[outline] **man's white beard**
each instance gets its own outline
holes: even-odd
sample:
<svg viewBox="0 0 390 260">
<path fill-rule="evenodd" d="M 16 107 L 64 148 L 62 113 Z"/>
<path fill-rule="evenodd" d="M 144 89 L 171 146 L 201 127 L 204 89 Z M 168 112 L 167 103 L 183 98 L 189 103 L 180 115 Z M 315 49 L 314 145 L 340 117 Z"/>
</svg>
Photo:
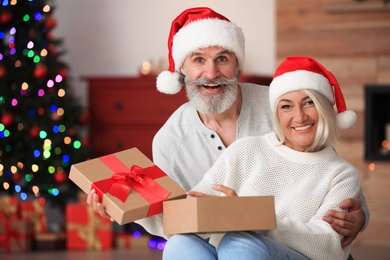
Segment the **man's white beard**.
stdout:
<svg viewBox="0 0 390 260">
<path fill-rule="evenodd" d="M 186 88 L 187 95 L 190 104 L 194 106 L 196 110 L 202 113 L 209 114 L 218 114 L 223 112 L 230 108 L 234 102 L 237 98 L 238 92 L 238 88 L 237 77 L 230 80 L 226 79 L 209 80 L 203 79 L 192 81 L 187 78 L 184 79 Z M 209 84 L 216 84 L 225 85 L 222 93 L 216 94 L 200 94 L 200 85 L 203 85 L 206 81 L 208 85 Z"/>
</svg>

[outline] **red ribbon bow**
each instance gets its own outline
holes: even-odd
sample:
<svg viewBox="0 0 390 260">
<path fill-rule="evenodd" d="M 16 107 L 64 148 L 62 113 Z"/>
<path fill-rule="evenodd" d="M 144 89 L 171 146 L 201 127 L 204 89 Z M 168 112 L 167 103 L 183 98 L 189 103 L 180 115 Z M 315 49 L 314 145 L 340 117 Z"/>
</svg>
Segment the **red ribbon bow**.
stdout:
<svg viewBox="0 0 390 260">
<path fill-rule="evenodd" d="M 164 172 L 156 166 L 141 168 L 140 166 L 134 165 L 129 169 L 117 158 L 113 154 L 98 158 L 105 163 L 114 173 L 110 178 L 99 181 L 93 183 L 91 189 L 95 189 L 100 201 L 102 202 L 103 194 L 108 192 L 108 193 L 124 202 L 125 202 L 130 193 L 132 188 L 151 204 L 148 215 L 151 216 L 162 212 L 162 202 L 168 198 L 170 191 L 165 189 L 153 180 L 153 179 L 165 176 Z"/>
</svg>

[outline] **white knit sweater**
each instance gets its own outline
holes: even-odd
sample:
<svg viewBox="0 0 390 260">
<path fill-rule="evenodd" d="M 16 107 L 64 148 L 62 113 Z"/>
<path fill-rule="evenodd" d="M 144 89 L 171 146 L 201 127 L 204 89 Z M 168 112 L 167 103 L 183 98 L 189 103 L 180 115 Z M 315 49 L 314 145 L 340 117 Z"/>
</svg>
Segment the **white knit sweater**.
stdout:
<svg viewBox="0 0 390 260">
<path fill-rule="evenodd" d="M 312 153 L 299 152 L 282 145 L 279 145 L 274 133 L 258 137 L 245 137 L 238 140 L 228 147 L 200 182 L 192 190 L 215 195 L 224 195 L 210 188 L 214 184 L 222 184 L 235 190 L 239 196 L 248 196 L 271 195 L 275 196 L 275 208 L 277 219 L 277 229 L 267 232 L 262 232 L 268 237 L 295 250 L 312 259 L 347 259 L 352 247 L 341 248 L 341 236 L 334 231 L 322 218 L 329 209 L 342 210 L 336 205 L 341 201 L 347 198 L 356 197 L 360 189 L 360 176 L 357 169 L 337 155 L 331 146 L 318 152 Z M 161 214 L 138 222 L 153 234 L 162 234 L 162 219 Z M 211 237 L 211 242 L 216 245 L 221 236 L 218 234 Z"/>
<path fill-rule="evenodd" d="M 342 210 L 336 205 L 344 199 L 357 196 L 360 189 L 360 176 L 357 169 L 337 155 L 330 146 L 318 152 L 312 153 L 299 152 L 279 144 L 274 132 L 261 137 L 249 137 L 240 139 L 231 145 L 221 156 L 199 184 L 192 189 L 209 194 L 222 195 L 212 189 L 211 184 L 222 184 L 235 190 L 239 196 L 275 195 L 275 208 L 277 219 L 277 228 L 267 233 L 268 237 L 289 247 L 312 259 L 347 259 L 350 252 L 350 246 L 342 249 L 341 244 L 342 237 L 333 230 L 322 218 L 329 209 Z"/>
</svg>

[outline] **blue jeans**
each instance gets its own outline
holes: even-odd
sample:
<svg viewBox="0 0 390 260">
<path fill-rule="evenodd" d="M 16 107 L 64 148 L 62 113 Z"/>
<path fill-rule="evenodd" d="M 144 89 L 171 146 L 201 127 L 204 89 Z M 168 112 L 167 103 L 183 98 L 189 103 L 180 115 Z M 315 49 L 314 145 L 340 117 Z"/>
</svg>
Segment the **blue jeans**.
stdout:
<svg viewBox="0 0 390 260">
<path fill-rule="evenodd" d="M 193 234 L 187 234 L 175 235 L 168 239 L 163 252 L 163 260 L 183 260 L 181 259 L 191 260 L 236 259 L 254 260 L 263 259 L 279 259 L 277 260 L 290 259 L 307 260 L 308 258 L 287 247 L 276 242 L 262 235 L 252 232 L 229 232 L 222 239 L 217 250 L 205 240 Z"/>
</svg>

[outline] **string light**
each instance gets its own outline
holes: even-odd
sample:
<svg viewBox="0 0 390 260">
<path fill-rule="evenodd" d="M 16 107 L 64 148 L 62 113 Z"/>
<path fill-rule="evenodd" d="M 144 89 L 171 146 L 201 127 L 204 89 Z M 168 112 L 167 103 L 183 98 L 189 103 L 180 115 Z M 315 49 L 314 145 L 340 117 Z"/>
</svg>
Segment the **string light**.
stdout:
<svg viewBox="0 0 390 260">
<path fill-rule="evenodd" d="M 39 180 L 47 174 L 51 179 L 56 176 L 56 172 L 60 171 L 66 174 L 74 156 L 75 151 L 84 148 L 73 125 L 77 120 L 72 112 L 65 118 L 68 104 L 63 104 L 67 91 L 66 77 L 67 71 L 60 61 L 55 65 L 56 55 L 61 52 L 56 50 L 57 43 L 53 39 L 51 30 L 56 21 L 51 15 L 52 7 L 48 4 L 38 7 L 40 5 L 32 4 L 33 0 L 24 1 L 10 0 L 0 0 L 2 8 L 2 29 L 0 33 L 0 77 L 9 77 L 10 84 L 9 91 L 0 98 L 2 113 L 0 120 L 0 139 L 5 142 L 0 152 L 0 178 L 3 190 L 15 190 L 20 200 L 26 200 L 31 192 L 44 204 L 44 198 L 40 197 L 43 193 L 56 197 L 60 195 L 62 190 L 47 182 L 40 184 Z M 8 5 L 19 5 L 9 9 Z M 55 63 L 46 63 L 48 60 Z M 27 154 L 28 159 L 22 155 Z M 25 10 L 19 9 L 25 6 Z M 17 8 L 18 12 L 12 12 Z M 47 104 L 48 100 L 53 104 Z M 39 183 L 33 185 L 33 181 Z M 14 162 L 14 158 L 19 162 Z"/>
<path fill-rule="evenodd" d="M 375 163 L 370 163 L 368 166 L 368 167 L 370 171 L 374 171 L 375 169 Z"/>
<path fill-rule="evenodd" d="M 4 190 L 8 190 L 10 188 L 10 184 L 7 182 L 3 182 L 3 186 Z"/>
</svg>

